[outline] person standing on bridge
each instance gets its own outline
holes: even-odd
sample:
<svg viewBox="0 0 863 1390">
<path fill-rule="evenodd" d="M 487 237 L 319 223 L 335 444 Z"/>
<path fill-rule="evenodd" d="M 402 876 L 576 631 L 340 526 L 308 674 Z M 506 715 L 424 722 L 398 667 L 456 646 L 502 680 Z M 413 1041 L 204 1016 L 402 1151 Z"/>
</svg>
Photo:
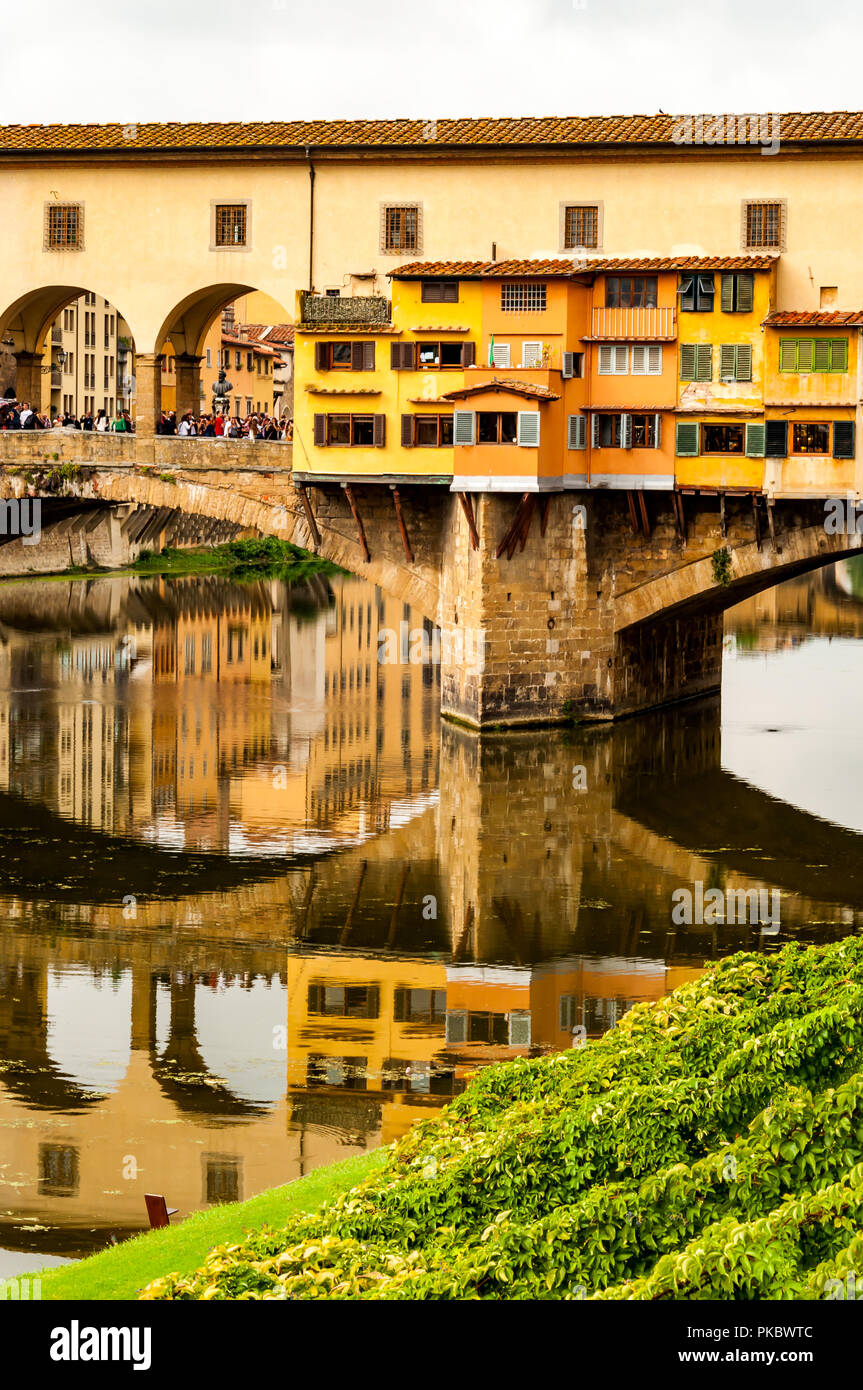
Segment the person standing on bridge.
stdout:
<svg viewBox="0 0 863 1390">
<path fill-rule="evenodd" d="M 95 425 L 96 432 L 107 432 L 109 427 L 109 423 L 106 411 L 103 409 L 99 409 Z"/>
</svg>

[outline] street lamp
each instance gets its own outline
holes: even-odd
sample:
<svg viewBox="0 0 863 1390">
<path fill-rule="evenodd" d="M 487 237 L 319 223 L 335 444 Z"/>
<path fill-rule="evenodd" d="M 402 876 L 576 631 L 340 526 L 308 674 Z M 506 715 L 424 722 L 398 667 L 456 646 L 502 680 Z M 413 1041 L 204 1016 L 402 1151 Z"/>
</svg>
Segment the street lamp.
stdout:
<svg viewBox="0 0 863 1390">
<path fill-rule="evenodd" d="M 217 382 L 212 384 L 213 396 L 213 414 L 226 413 L 230 403 L 230 394 L 233 389 L 233 384 L 227 381 L 225 370 L 221 367 Z"/>
</svg>

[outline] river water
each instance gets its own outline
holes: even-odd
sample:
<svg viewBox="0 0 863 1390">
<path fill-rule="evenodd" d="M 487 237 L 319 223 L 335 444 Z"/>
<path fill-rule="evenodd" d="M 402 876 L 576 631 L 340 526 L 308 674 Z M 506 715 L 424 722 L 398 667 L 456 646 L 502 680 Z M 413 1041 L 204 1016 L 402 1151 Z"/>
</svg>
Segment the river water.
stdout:
<svg viewBox="0 0 863 1390">
<path fill-rule="evenodd" d="M 144 1192 L 161 1192 L 181 1214 L 254 1193 L 396 1138 L 455 1094 L 478 1064 L 565 1047 L 610 1028 L 635 1001 L 658 998 L 728 952 L 837 939 L 863 923 L 863 750 L 858 695 L 863 679 L 863 572 L 852 563 L 783 585 L 727 615 L 723 697 L 606 728 L 476 738 L 439 720 L 439 674 L 435 666 L 378 664 L 378 631 L 422 620 L 358 579 L 232 584 L 214 577 L 18 582 L 0 588 L 0 1276 L 39 1256 L 76 1257 L 145 1227 Z M 773 910 L 742 921 L 678 920 L 676 892 L 765 890 Z"/>
</svg>

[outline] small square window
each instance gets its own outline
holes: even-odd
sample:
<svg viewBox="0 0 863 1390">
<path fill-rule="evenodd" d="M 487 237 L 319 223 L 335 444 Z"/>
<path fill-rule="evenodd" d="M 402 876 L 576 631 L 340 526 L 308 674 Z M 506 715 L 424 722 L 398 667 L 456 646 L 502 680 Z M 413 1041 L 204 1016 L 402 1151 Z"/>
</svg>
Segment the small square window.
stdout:
<svg viewBox="0 0 863 1390">
<path fill-rule="evenodd" d="M 563 245 L 564 249 L 596 249 L 599 244 L 599 208 L 595 203 L 585 205 L 567 205 L 564 209 L 564 232 Z"/>
<path fill-rule="evenodd" d="M 785 241 L 786 205 L 784 201 L 750 200 L 743 203 L 743 235 L 742 240 L 744 248 L 754 250 L 762 249 L 785 250 Z"/>
<path fill-rule="evenodd" d="M 381 205 L 381 251 L 390 254 L 419 253 L 422 248 L 422 209 L 419 203 Z"/>
<path fill-rule="evenodd" d="M 53 203 L 45 203 L 44 249 L 58 251 L 83 250 L 84 209 L 81 203 L 67 204 Z"/>
<path fill-rule="evenodd" d="M 250 207 L 247 202 L 226 204 L 218 203 L 212 204 L 213 212 L 212 245 L 213 249 L 245 248 L 249 247 L 249 217 Z"/>
</svg>

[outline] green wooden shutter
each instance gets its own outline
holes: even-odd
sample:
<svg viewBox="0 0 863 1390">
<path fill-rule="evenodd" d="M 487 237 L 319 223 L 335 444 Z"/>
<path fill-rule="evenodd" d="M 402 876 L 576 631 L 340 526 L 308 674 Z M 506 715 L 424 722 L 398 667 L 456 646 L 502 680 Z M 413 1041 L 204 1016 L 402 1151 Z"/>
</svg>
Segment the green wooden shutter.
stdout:
<svg viewBox="0 0 863 1390">
<path fill-rule="evenodd" d="M 752 380 L 752 344 L 739 344 L 736 349 L 735 380 L 742 382 L 748 382 Z"/>
<path fill-rule="evenodd" d="M 729 273 L 721 275 L 721 310 L 724 312 L 733 312 L 734 308 L 734 275 Z"/>
<path fill-rule="evenodd" d="M 679 307 L 681 311 L 692 311 L 695 309 L 696 293 L 696 277 L 693 275 L 682 275 L 680 278 L 678 291 L 679 301 Z"/>
<path fill-rule="evenodd" d="M 833 426 L 833 457 L 837 459 L 853 459 L 855 455 L 855 423 L 851 421 L 834 421 Z"/>
<path fill-rule="evenodd" d="M 832 349 L 830 370 L 834 372 L 847 372 L 848 368 L 848 339 L 844 338 L 839 340 L 833 340 L 831 344 Z"/>
<path fill-rule="evenodd" d="M 680 380 L 691 381 L 695 380 L 696 364 L 696 346 L 693 344 L 680 344 Z"/>
<path fill-rule="evenodd" d="M 814 368 L 816 372 L 827 372 L 830 370 L 831 348 L 831 344 L 830 340 L 824 339 L 817 339 L 814 344 Z"/>
<path fill-rule="evenodd" d="M 697 358 L 696 381 L 712 381 L 713 371 L 713 349 L 711 344 L 697 344 Z"/>
<path fill-rule="evenodd" d="M 797 344 L 797 370 L 800 372 L 808 372 L 813 370 L 814 358 L 814 340 L 810 339 L 800 339 Z"/>
<path fill-rule="evenodd" d="M 763 422 L 745 424 L 745 452 L 747 457 L 754 458 L 764 457 L 766 448 L 766 428 Z"/>
<path fill-rule="evenodd" d="M 522 447 L 537 448 L 540 443 L 540 411 L 519 411 L 517 419 L 517 444 Z"/>
<path fill-rule="evenodd" d="M 697 457 L 699 452 L 699 426 L 697 422 L 677 421 L 676 426 L 676 454 L 680 457 Z"/>
<path fill-rule="evenodd" d="M 779 354 L 779 370 L 785 372 L 793 372 L 797 370 L 797 341 L 793 339 L 780 339 Z"/>
<path fill-rule="evenodd" d="M 754 275 L 750 272 L 746 272 L 736 275 L 736 308 L 738 312 L 751 312 L 754 304 Z"/>
<path fill-rule="evenodd" d="M 736 351 L 735 344 L 722 344 L 720 347 L 720 358 L 719 373 L 720 381 L 735 380 Z"/>
</svg>

